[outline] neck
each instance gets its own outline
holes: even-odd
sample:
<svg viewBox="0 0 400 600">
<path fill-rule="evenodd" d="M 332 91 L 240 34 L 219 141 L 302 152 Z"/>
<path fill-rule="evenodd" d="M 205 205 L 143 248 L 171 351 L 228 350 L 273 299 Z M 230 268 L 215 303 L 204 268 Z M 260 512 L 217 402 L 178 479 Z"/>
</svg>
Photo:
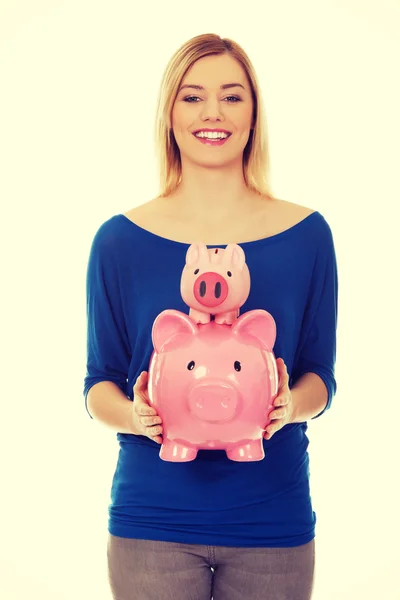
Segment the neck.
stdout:
<svg viewBox="0 0 400 600">
<path fill-rule="evenodd" d="M 190 173 L 190 177 L 182 177 L 182 181 L 169 198 L 176 208 L 180 210 L 182 216 L 190 216 L 194 219 L 205 220 L 211 217 L 215 220 L 221 219 L 245 208 L 245 204 L 253 194 L 246 186 L 241 172 L 236 174 L 209 169 Z"/>
</svg>

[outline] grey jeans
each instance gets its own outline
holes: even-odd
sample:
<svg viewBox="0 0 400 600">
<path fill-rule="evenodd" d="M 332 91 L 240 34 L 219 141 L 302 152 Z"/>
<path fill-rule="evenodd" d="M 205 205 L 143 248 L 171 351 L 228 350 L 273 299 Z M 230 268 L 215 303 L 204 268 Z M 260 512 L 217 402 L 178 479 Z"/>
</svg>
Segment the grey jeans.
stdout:
<svg viewBox="0 0 400 600">
<path fill-rule="evenodd" d="M 107 549 L 108 567 L 108 577 L 114 600 L 311 600 L 313 585 L 315 561 L 315 539 L 303 545 L 287 548 L 249 548 L 197 545 L 170 542 L 123 538 L 109 534 Z"/>
</svg>

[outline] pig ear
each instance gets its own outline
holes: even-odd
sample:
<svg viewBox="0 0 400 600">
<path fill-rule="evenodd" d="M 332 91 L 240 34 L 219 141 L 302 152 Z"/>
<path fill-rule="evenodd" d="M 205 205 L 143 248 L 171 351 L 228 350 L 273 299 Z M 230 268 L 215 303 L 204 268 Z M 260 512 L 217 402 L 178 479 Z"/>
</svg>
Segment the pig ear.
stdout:
<svg viewBox="0 0 400 600">
<path fill-rule="evenodd" d="M 267 351 L 272 351 L 276 338 L 276 324 L 271 314 L 264 310 L 261 309 L 257 310 L 252 310 L 245 313 L 238 318 L 231 327 L 234 334 L 240 336 L 245 335 L 249 335 L 258 340 Z"/>
<path fill-rule="evenodd" d="M 154 349 L 159 353 L 164 345 L 174 337 L 179 334 L 193 335 L 197 333 L 198 328 L 195 322 L 187 315 L 179 311 L 171 309 L 169 309 L 160 313 L 156 318 L 153 324 L 152 333 L 152 338 Z"/>
<path fill-rule="evenodd" d="M 245 255 L 243 249 L 239 245 L 235 244 L 228 244 L 224 251 L 223 258 L 223 263 L 233 264 L 235 266 L 241 271 L 245 263 Z"/>
<path fill-rule="evenodd" d="M 206 245 L 201 243 L 195 243 L 190 246 L 187 251 L 186 256 L 186 265 L 189 266 L 197 262 L 201 258 L 208 258 L 208 253 Z"/>
</svg>

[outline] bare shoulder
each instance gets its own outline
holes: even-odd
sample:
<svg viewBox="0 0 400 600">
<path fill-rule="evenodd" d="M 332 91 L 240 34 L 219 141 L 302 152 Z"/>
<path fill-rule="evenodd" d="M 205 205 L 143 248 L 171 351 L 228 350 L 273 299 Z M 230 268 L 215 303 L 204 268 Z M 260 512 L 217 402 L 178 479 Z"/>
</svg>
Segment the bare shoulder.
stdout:
<svg viewBox="0 0 400 600">
<path fill-rule="evenodd" d="M 143 203 L 143 204 L 133 207 L 123 214 L 130 219 L 134 221 L 140 220 L 143 218 L 147 218 L 150 213 L 156 208 L 156 202 L 159 198 L 155 198 Z"/>
<path fill-rule="evenodd" d="M 290 220 L 294 219 L 299 221 L 313 213 L 315 209 L 302 205 L 292 202 L 285 200 L 280 199 L 276 201 L 277 211 L 284 217 L 288 218 Z"/>
<path fill-rule="evenodd" d="M 283 231 L 295 225 L 316 211 L 314 209 L 309 207 L 285 200 L 279 199 L 274 199 L 269 203 L 267 203 L 266 208 L 267 217 L 272 225 L 272 227 L 276 233 Z"/>
<path fill-rule="evenodd" d="M 179 222 L 169 208 L 168 203 L 165 198 L 157 197 L 132 208 L 123 214 L 137 225 L 157 235 L 171 239 L 180 238 L 182 233 L 179 229 Z"/>
</svg>

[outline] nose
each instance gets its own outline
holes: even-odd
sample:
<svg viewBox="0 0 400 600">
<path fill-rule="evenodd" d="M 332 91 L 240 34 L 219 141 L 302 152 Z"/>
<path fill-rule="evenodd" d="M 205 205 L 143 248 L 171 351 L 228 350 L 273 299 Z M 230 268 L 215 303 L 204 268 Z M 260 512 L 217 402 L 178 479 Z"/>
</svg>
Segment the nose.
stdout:
<svg viewBox="0 0 400 600">
<path fill-rule="evenodd" d="M 215 383 L 202 382 L 197 384 L 191 389 L 188 400 L 190 412 L 196 417 L 204 421 L 218 422 L 228 420 L 235 416 L 238 404 L 238 393 L 236 389 L 225 382 Z"/>
<path fill-rule="evenodd" d="M 221 120 L 223 102 L 221 103 L 217 97 L 213 97 L 210 95 L 208 99 L 203 99 L 202 106 L 201 117 L 202 115 L 202 120 L 208 120 L 212 121 L 217 120 Z"/>
<path fill-rule="evenodd" d="M 220 275 L 214 272 L 208 272 L 199 276 L 194 283 L 193 293 L 196 300 L 202 305 L 206 307 L 215 307 L 220 305 L 226 298 L 228 294 L 228 285 L 225 279 Z"/>
</svg>

